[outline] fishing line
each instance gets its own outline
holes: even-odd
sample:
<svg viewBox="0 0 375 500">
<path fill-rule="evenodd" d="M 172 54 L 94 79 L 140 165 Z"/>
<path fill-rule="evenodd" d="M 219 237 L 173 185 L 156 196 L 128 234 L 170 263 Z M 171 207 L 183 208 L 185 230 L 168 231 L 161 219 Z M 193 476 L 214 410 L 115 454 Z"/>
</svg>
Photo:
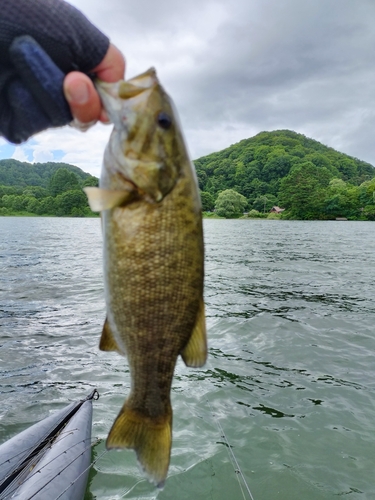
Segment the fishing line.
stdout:
<svg viewBox="0 0 375 500">
<path fill-rule="evenodd" d="M 88 440 L 86 439 L 74 444 L 66 450 L 62 452 L 51 460 L 41 467 L 37 467 L 39 461 L 43 458 L 41 457 L 39 458 L 34 466 L 35 470 L 33 473 L 28 475 L 21 483 L 17 482 L 12 487 L 10 486 L 6 496 L 10 495 L 19 488 L 20 484 L 24 484 L 41 471 L 46 467 L 50 465 L 53 461 L 57 459 L 66 453 L 66 451 L 73 449 L 76 446 Z M 86 446 L 84 450 L 76 457 L 72 460 L 61 470 L 54 476 L 44 485 L 35 493 L 30 497 L 29 496 L 27 500 L 31 499 L 58 476 L 61 472 L 67 468 L 76 460 L 86 452 L 86 451 L 101 440 L 97 439 L 88 446 Z M 74 484 L 74 480 L 72 484 Z M 69 434 L 70 432 L 66 433 Z"/>
<path fill-rule="evenodd" d="M 30 456 L 28 460 L 27 469 L 31 469 L 36 467 L 38 463 L 48 451 L 55 440 L 60 441 L 71 434 L 76 429 L 68 431 L 62 431 L 58 437 L 52 437 L 44 440 L 39 451 Z M 3 493 L 8 491 L 7 495 L 12 494 L 19 486 L 19 478 L 17 482 L 13 479 L 7 486 L 3 487 L 0 493 L 0 498 L 3 498 Z M 2 485 L 10 478 L 14 476 L 16 477 L 20 474 L 25 476 L 24 471 L 26 469 L 23 461 L 20 466 L 12 471 L 7 475 L 4 478 L 1 484 Z M 30 452 L 36 449 L 34 445 L 17 454 L 0 464 L 0 467 L 8 462 L 10 462 L 18 457 L 22 457 L 21 459 Z M 27 476 L 20 483 L 24 483 L 36 474 L 35 472 Z M 57 456 L 45 465 L 48 465 L 59 456 Z M 67 449 L 71 449 L 79 443 L 76 443 Z M 42 469 L 38 469 L 36 472 L 40 471 Z"/>
<path fill-rule="evenodd" d="M 35 448 L 35 445 L 33 445 L 28 448 L 26 448 L 20 452 L 7 459 L 1 463 L 0 464 L 0 469 L 5 464 L 10 462 L 18 457 L 26 455 L 30 452 Z M 42 441 L 42 443 L 43 449 L 47 447 L 57 438 L 54 436 Z M 63 434 L 68 435 L 70 431 L 60 431 L 62 432 L 58 436 L 64 438 Z M 23 468 L 19 469 L 15 469 L 12 473 L 17 472 Z M 3 479 L 6 479 L 10 476 L 8 475 Z"/>
<path fill-rule="evenodd" d="M 55 460 L 61 456 L 66 453 L 66 451 L 70 450 L 83 442 L 88 441 L 86 439 L 74 444 L 66 450 L 61 453 L 49 461 L 44 466 L 37 468 L 39 461 L 42 460 L 43 456 L 46 452 L 46 447 L 39 456 L 35 455 L 34 459 L 37 459 L 34 465 L 31 462 L 28 467 L 32 466 L 36 469 L 32 474 L 30 474 L 20 483 L 19 482 L 13 483 L 13 488 L 8 487 L 10 490 L 8 494 L 13 493 L 20 485 L 20 484 L 24 484 L 41 471 L 43 470 L 43 468 L 51 464 Z M 82 452 L 69 463 L 63 470 L 68 467 L 78 458 L 83 454 L 84 454 L 86 450 L 92 446 L 90 442 L 90 446 L 86 447 L 84 451 Z M 37 493 L 40 491 L 55 478 L 59 475 L 61 471 L 55 475 L 50 481 L 40 488 Z M 35 494 L 30 497 L 31 499 Z M 70 433 L 68 431 L 67 435 Z"/>
<path fill-rule="evenodd" d="M 85 452 L 100 441 L 99 437 L 94 443 L 92 443 L 88 446 L 72 460 L 54 476 L 38 490 L 32 495 L 25 500 L 29 500 L 33 498 L 49 484 L 59 475 L 65 470 L 69 467 L 79 458 L 86 453 Z M 78 477 L 74 479 L 64 491 L 58 496 L 56 500 L 61 497 L 63 493 L 67 491 L 79 478 L 82 474 L 91 468 L 92 464 L 96 462 L 107 450 L 104 451 L 94 462 L 90 462 L 90 466 L 80 473 Z M 42 467 L 35 471 L 35 473 L 28 477 L 25 482 L 33 476 L 40 472 L 42 469 L 51 463 L 56 459 L 62 455 L 66 453 L 66 450 L 54 458 L 49 462 Z M 78 444 L 87 441 L 87 439 L 79 442 L 74 445 L 69 449 L 71 449 Z"/>
<path fill-rule="evenodd" d="M 230 460 L 235 472 L 241 491 L 243 495 L 244 499 L 246 498 L 239 477 L 240 476 L 251 500 L 254 500 L 252 493 L 240 466 L 234 453 L 231 445 L 219 420 L 216 416 L 211 405 L 209 400 L 206 395 L 206 401 L 210 409 L 212 415 L 215 421 L 221 435 L 224 440 L 225 438 L 225 443 L 228 450 Z"/>
<path fill-rule="evenodd" d="M 81 407 L 86 401 L 96 400 L 100 397 L 97 389 L 94 389 L 86 398 L 68 407 L 67 406 L 68 412 L 63 413 L 64 416 L 57 421 L 55 426 L 49 430 L 45 437 L 41 440 L 39 445 L 29 447 L 26 451 L 31 453 L 25 453 L 25 450 L 4 461 L 1 465 L 7 463 L 11 464 L 11 461 L 18 457 L 21 457 L 21 462 L 16 469 L 13 469 L 0 484 L 0 493 L 12 489 L 12 483 L 15 484 L 17 477 L 21 475 L 25 476 L 25 471 L 32 466 L 31 469 L 37 465 L 37 462 L 44 455 L 55 439 L 59 440 L 58 435 L 56 439 L 56 433 L 60 432 L 63 436 L 61 439 L 68 435 L 72 434 L 73 430 L 63 430 L 69 420 Z M 35 459 L 38 457 L 37 461 Z"/>
<path fill-rule="evenodd" d="M 137 485 L 145 482 L 146 480 L 144 479 L 142 479 L 138 481 L 130 488 L 128 490 L 122 497 L 123 498 L 128 497 L 126 496 L 130 493 L 135 489 Z M 157 494 L 156 496 L 151 500 L 155 500 L 157 498 Z"/>
<path fill-rule="evenodd" d="M 91 462 L 89 466 L 80 473 L 61 494 L 53 500 L 57 500 L 76 482 L 77 482 L 80 477 L 88 470 L 101 458 L 110 451 L 105 449 L 96 459 Z M 101 441 L 98 438 L 97 442 Z"/>
</svg>

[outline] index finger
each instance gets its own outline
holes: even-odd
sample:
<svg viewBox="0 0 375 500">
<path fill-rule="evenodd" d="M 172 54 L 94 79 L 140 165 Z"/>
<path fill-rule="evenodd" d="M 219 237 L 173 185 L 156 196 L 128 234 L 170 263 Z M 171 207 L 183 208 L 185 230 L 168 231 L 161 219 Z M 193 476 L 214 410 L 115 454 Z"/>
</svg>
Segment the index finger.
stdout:
<svg viewBox="0 0 375 500">
<path fill-rule="evenodd" d="M 125 67 L 125 60 L 123 55 L 117 47 L 110 43 L 107 53 L 99 65 L 94 68 L 93 71 L 97 76 L 100 79 L 107 82 L 115 82 L 119 80 L 124 79 Z"/>
</svg>

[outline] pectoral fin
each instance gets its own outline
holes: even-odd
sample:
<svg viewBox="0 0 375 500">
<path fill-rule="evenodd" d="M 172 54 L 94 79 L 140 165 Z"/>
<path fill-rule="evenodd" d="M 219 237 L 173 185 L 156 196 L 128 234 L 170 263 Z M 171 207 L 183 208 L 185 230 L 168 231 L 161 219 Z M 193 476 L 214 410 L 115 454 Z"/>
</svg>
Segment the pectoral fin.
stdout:
<svg viewBox="0 0 375 500">
<path fill-rule="evenodd" d="M 123 354 L 119 348 L 111 330 L 107 319 L 106 319 L 104 324 L 100 341 L 99 345 L 99 349 L 103 351 L 115 351 L 122 355 L 124 355 Z"/>
<path fill-rule="evenodd" d="M 181 355 L 186 365 L 190 367 L 199 367 L 204 365 L 207 357 L 207 345 L 205 321 L 205 311 L 203 299 L 202 298 L 198 312 L 196 323 L 188 343 L 181 353 Z"/>
<path fill-rule="evenodd" d="M 99 212 L 119 206 L 123 205 L 129 201 L 134 198 L 135 193 L 134 190 L 108 190 L 100 188 L 94 187 L 85 187 L 84 190 L 88 198 L 88 200 L 91 210 L 95 212 Z"/>
</svg>

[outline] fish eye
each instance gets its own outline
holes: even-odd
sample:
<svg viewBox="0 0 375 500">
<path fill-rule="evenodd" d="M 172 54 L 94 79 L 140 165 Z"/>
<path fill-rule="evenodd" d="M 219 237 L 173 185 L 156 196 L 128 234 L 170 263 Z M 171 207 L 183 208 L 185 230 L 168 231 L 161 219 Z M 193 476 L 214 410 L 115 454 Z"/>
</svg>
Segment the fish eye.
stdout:
<svg viewBox="0 0 375 500">
<path fill-rule="evenodd" d="M 157 119 L 158 124 L 162 129 L 167 130 L 171 127 L 172 123 L 172 120 L 170 116 L 166 113 L 162 111 L 158 114 Z"/>
</svg>

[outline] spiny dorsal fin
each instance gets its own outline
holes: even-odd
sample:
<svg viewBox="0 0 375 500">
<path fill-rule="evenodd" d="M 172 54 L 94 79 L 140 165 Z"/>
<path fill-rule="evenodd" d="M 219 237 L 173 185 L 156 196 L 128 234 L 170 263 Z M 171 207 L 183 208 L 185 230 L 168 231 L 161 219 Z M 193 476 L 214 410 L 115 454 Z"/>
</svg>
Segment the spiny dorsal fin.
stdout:
<svg viewBox="0 0 375 500">
<path fill-rule="evenodd" d="M 172 411 L 170 407 L 166 415 L 153 419 L 131 408 L 125 403 L 113 425 L 108 436 L 106 444 L 107 449 L 115 449 L 130 448 L 135 450 L 140 464 L 151 482 L 160 488 L 163 487 L 167 474 L 169 465 L 172 437 Z"/>
<path fill-rule="evenodd" d="M 207 357 L 207 346 L 204 303 L 202 297 L 200 304 L 195 325 L 191 336 L 187 344 L 181 353 L 181 355 L 186 365 L 190 367 L 199 367 L 204 365 Z"/>
<path fill-rule="evenodd" d="M 85 187 L 83 189 L 87 196 L 90 207 L 93 212 L 100 212 L 104 210 L 111 209 L 115 207 L 123 205 L 127 202 L 134 198 L 135 192 L 130 190 L 110 190 L 94 187 Z"/>
<path fill-rule="evenodd" d="M 123 355 L 118 346 L 110 328 L 107 318 L 106 319 L 104 323 L 104 324 L 100 341 L 99 345 L 99 349 L 103 351 L 115 351 L 122 355 Z"/>
</svg>

